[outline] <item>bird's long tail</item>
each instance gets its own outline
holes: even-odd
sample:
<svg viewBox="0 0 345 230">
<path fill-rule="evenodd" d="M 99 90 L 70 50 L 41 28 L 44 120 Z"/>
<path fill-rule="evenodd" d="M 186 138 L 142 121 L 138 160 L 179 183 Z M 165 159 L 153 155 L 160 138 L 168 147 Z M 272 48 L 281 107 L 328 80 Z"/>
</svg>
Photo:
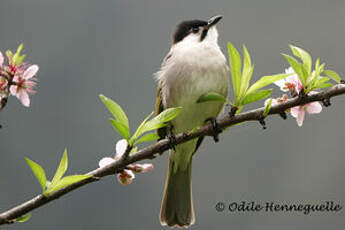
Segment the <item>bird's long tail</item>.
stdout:
<svg viewBox="0 0 345 230">
<path fill-rule="evenodd" d="M 162 225 L 167 225 L 171 227 L 176 225 L 179 227 L 187 227 L 194 224 L 195 220 L 193 204 L 192 195 L 191 177 L 192 169 L 192 160 L 189 161 L 187 167 L 179 167 L 174 170 L 174 154 L 170 154 L 169 160 L 169 164 L 165 186 L 160 215 L 160 221 Z"/>
</svg>

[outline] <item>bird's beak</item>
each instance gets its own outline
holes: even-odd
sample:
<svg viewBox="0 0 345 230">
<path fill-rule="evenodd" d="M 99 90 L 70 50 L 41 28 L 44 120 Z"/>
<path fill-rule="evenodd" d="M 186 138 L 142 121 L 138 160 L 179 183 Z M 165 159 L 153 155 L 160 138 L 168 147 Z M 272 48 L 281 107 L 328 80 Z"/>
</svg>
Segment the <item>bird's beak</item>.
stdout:
<svg viewBox="0 0 345 230">
<path fill-rule="evenodd" d="M 216 16 L 215 16 L 209 19 L 208 22 L 207 27 L 209 28 L 217 24 L 223 17 L 222 15 L 218 15 Z"/>
</svg>

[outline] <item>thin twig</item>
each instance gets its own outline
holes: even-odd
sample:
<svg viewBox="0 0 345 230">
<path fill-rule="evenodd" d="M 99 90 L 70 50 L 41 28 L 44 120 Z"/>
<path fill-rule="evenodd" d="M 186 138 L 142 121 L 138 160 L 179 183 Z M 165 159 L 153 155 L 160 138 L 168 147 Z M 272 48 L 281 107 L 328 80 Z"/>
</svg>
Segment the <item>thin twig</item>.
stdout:
<svg viewBox="0 0 345 230">
<path fill-rule="evenodd" d="M 112 175 L 124 169 L 129 164 L 146 159 L 152 159 L 155 154 L 163 152 L 170 148 L 170 144 L 168 139 L 164 139 L 143 149 L 132 155 L 114 162 L 102 168 L 99 168 L 86 174 L 93 176 L 63 188 L 47 197 L 42 195 L 38 195 L 32 199 L 21 204 L 0 214 L 0 225 L 11 223 L 15 219 L 24 215 L 72 191 L 89 183 L 97 181 L 101 178 L 110 175 Z M 338 84 L 326 90 L 309 96 L 297 97 L 290 99 L 277 105 L 272 106 L 268 115 L 278 114 L 278 115 L 283 113 L 288 109 L 300 105 L 316 101 L 322 102 L 324 100 L 338 95 L 345 94 L 345 85 L 341 84 Z M 218 121 L 219 128 L 223 128 L 243 122 L 248 121 L 261 121 L 265 107 L 261 108 L 238 114 L 231 117 L 227 116 Z M 212 126 L 209 124 L 202 127 L 194 133 L 187 132 L 176 135 L 176 145 L 201 136 L 213 136 L 213 131 Z"/>
</svg>

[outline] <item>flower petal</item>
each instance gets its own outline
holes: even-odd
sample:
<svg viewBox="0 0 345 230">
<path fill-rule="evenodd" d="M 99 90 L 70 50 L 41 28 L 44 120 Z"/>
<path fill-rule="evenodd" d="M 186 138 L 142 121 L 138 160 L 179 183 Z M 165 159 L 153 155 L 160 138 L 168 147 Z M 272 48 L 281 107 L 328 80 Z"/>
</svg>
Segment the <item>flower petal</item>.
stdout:
<svg viewBox="0 0 345 230">
<path fill-rule="evenodd" d="M 291 115 L 296 118 L 297 117 L 300 110 L 301 109 L 299 108 L 303 106 L 296 106 L 297 107 L 292 107 L 290 111 L 291 111 Z"/>
<path fill-rule="evenodd" d="M 15 85 L 11 85 L 10 87 L 10 91 L 11 95 L 16 96 L 17 94 L 17 88 L 19 88 Z"/>
<path fill-rule="evenodd" d="M 276 85 L 280 87 L 282 91 L 288 91 L 284 88 L 285 86 L 286 80 L 284 79 L 286 78 L 282 79 L 281 79 L 273 83 Z"/>
<path fill-rule="evenodd" d="M 145 173 L 151 171 L 153 168 L 153 164 L 147 163 L 141 165 L 142 169 L 142 173 Z"/>
<path fill-rule="evenodd" d="M 134 173 L 130 170 L 125 169 L 122 173 L 118 173 L 117 176 L 117 178 L 120 184 L 124 185 L 128 185 L 132 183 L 132 182 L 135 177 Z"/>
<path fill-rule="evenodd" d="M 15 82 L 17 82 L 18 84 L 20 77 L 16 75 L 14 76 L 12 81 Z"/>
<path fill-rule="evenodd" d="M 307 113 L 312 114 L 316 114 L 321 112 L 322 111 L 322 107 L 320 103 L 318 102 L 314 102 L 310 103 L 306 105 L 305 104 Z"/>
<path fill-rule="evenodd" d="M 23 105 L 27 107 L 31 106 L 30 105 L 30 101 L 28 93 L 23 89 L 20 89 L 18 93 L 19 94 L 19 98 Z"/>
<path fill-rule="evenodd" d="M 4 58 L 2 53 L 0 51 L 0 68 L 3 66 Z"/>
<path fill-rule="evenodd" d="M 103 167 L 112 163 L 115 161 L 113 158 L 109 157 L 104 157 L 106 158 L 102 158 L 99 162 L 99 167 Z"/>
<path fill-rule="evenodd" d="M 299 110 L 301 111 L 299 112 L 297 117 L 296 120 L 299 127 L 301 127 L 303 124 L 305 113 L 304 108 L 303 110 Z"/>
<path fill-rule="evenodd" d="M 127 148 L 127 144 L 128 145 L 126 140 L 124 139 L 122 139 L 118 141 L 116 145 L 116 158 L 118 158 L 122 156 L 125 152 Z"/>
<path fill-rule="evenodd" d="M 135 174 L 130 170 L 126 169 L 124 169 L 124 171 L 127 175 L 129 178 L 134 179 L 135 178 Z"/>
<path fill-rule="evenodd" d="M 302 126 L 304 120 L 305 112 L 305 106 L 298 106 L 291 108 L 291 115 L 296 118 L 296 119 L 298 126 Z"/>
<path fill-rule="evenodd" d="M 26 69 L 23 75 L 24 80 L 25 79 L 29 79 L 36 75 L 37 71 L 38 73 L 39 67 L 36 65 L 32 65 L 27 69 Z"/>
</svg>

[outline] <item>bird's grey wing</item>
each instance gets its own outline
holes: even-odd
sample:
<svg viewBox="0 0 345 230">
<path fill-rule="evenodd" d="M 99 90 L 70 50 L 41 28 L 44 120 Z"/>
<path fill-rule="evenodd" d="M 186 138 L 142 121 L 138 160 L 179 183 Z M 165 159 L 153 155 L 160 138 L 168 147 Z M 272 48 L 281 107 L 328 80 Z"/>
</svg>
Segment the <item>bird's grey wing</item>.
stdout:
<svg viewBox="0 0 345 230">
<path fill-rule="evenodd" d="M 162 98 L 161 87 L 159 84 L 158 89 L 156 104 L 156 115 L 157 115 L 164 110 L 164 105 L 163 107 Z M 160 140 L 161 139 L 165 138 L 168 132 L 168 130 L 166 127 L 157 130 L 158 134 L 160 136 Z M 164 68 L 164 66 L 168 64 L 168 62 L 172 56 L 172 52 L 170 51 L 164 58 L 161 66 Z M 199 137 L 193 154 L 197 151 L 204 139 L 204 137 Z"/>
<path fill-rule="evenodd" d="M 159 81 L 158 83 L 156 100 L 155 109 L 155 114 L 156 116 L 162 112 L 165 108 L 164 109 L 162 90 L 162 81 Z M 157 134 L 158 134 L 160 138 L 159 140 L 163 139 L 167 136 L 168 132 L 167 127 L 164 127 L 157 130 Z M 162 62 L 161 67 L 162 70 L 167 64 L 172 55 L 172 54 L 171 50 L 165 57 Z"/>
<path fill-rule="evenodd" d="M 162 97 L 162 92 L 161 83 L 159 82 L 157 90 L 157 94 L 155 108 L 155 114 L 156 116 L 161 113 L 164 109 Z M 157 133 L 160 138 L 158 139 L 160 140 L 165 138 L 167 134 L 167 129 L 168 128 L 165 127 L 157 129 Z"/>
</svg>

